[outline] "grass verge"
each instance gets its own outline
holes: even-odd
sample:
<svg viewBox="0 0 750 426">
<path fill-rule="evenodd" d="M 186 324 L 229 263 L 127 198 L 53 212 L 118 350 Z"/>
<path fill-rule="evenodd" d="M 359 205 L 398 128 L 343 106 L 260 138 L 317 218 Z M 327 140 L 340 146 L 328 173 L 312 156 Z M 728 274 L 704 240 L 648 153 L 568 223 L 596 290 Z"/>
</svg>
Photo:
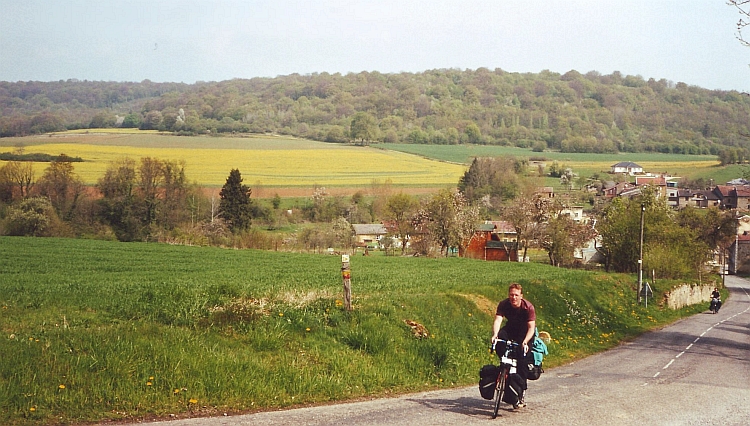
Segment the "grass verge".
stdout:
<svg viewBox="0 0 750 426">
<path fill-rule="evenodd" d="M 0 425 L 65 424 L 152 418 L 174 414 L 178 417 L 243 412 L 471 384 L 476 383 L 480 366 L 494 361 L 487 350 L 494 305 L 506 295 L 509 282 L 521 282 L 526 297 L 537 306 L 539 328 L 553 335 L 545 367 L 553 367 L 611 347 L 642 332 L 705 309 L 700 305 L 673 312 L 653 302 L 646 308 L 635 303 L 635 277 L 627 275 L 568 270 L 537 264 L 486 262 L 458 258 L 436 259 L 375 256 L 351 258 L 354 312 L 343 310 L 339 256 L 331 256 L 81 240 L 1 237 L 0 248 Z M 656 301 L 672 283 L 661 282 L 655 286 Z M 424 329 L 412 328 L 407 321 L 421 325 Z"/>
</svg>

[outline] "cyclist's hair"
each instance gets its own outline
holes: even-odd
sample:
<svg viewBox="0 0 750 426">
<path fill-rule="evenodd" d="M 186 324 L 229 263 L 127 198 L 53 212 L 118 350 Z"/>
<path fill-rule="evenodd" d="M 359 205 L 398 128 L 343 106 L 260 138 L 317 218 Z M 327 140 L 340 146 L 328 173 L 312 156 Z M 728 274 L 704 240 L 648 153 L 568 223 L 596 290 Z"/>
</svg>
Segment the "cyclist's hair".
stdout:
<svg viewBox="0 0 750 426">
<path fill-rule="evenodd" d="M 518 283 L 511 283 L 509 287 L 509 291 L 513 289 L 517 289 L 522 293 L 523 293 L 522 286 Z"/>
</svg>

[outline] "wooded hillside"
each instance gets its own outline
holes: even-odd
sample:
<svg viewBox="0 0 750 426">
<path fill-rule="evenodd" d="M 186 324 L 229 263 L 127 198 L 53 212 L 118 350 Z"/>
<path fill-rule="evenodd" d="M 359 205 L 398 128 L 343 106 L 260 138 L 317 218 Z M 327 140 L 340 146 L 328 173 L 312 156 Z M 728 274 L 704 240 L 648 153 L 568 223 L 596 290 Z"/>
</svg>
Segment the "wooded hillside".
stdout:
<svg viewBox="0 0 750 426">
<path fill-rule="evenodd" d="M 441 69 L 417 73 L 383 74 L 376 72 L 298 75 L 187 84 L 182 83 L 61 81 L 55 82 L 0 82 L 0 135 L 5 137 L 81 128 L 130 127 L 165 130 L 181 134 L 261 133 L 271 132 L 333 142 L 354 140 L 442 144 L 472 143 L 506 145 L 571 152 L 634 152 L 649 151 L 694 154 L 718 154 L 724 146 L 749 149 L 750 97 L 735 91 L 709 90 L 684 84 L 613 73 L 606 76 L 594 71 L 582 74 L 574 70 L 561 74 L 546 71 L 522 74 L 482 68 L 475 70 Z M 352 122 L 355 115 L 373 126 L 363 139 L 354 134 Z"/>
</svg>

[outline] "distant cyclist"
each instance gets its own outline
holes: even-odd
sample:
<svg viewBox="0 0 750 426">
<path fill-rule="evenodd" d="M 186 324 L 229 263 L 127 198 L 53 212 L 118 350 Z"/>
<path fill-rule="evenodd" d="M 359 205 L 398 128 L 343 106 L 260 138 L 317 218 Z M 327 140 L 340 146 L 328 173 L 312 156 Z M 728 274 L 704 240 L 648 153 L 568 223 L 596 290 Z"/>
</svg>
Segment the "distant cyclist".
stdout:
<svg viewBox="0 0 750 426">
<path fill-rule="evenodd" d="M 711 297 L 710 310 L 714 312 L 714 313 L 718 313 L 719 310 L 722 304 L 721 299 L 721 295 L 718 289 L 719 288 L 715 288 L 711 295 Z"/>
<path fill-rule="evenodd" d="M 495 319 L 493 325 L 492 343 L 499 339 L 504 340 L 511 340 L 520 344 L 517 355 L 517 359 L 522 359 L 529 353 L 529 349 L 533 342 L 535 329 L 536 316 L 534 306 L 528 301 L 523 298 L 522 285 L 513 282 L 509 287 L 508 298 L 501 301 L 497 306 Z M 514 407 L 525 407 L 524 395 L 527 385 L 526 377 L 520 374 L 522 392 L 518 397 L 518 403 Z M 504 342 L 498 342 L 496 348 L 498 354 L 504 353 L 505 347 Z M 504 318 L 507 322 L 503 325 Z"/>
</svg>

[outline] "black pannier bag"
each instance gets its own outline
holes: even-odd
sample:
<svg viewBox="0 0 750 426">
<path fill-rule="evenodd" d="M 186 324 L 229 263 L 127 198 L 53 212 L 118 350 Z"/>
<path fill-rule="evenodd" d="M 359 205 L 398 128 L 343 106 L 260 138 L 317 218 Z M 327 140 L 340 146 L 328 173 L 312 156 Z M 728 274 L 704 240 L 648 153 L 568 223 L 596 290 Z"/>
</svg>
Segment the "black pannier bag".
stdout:
<svg viewBox="0 0 750 426">
<path fill-rule="evenodd" d="M 525 377 L 529 380 L 537 380 L 544 371 L 541 364 L 539 365 L 534 364 L 533 360 L 529 362 L 523 362 L 526 367 L 525 372 Z"/>
<path fill-rule="evenodd" d="M 497 377 L 500 372 L 500 366 L 490 364 L 482 367 L 479 373 L 480 378 L 479 383 L 479 388 L 481 396 L 485 399 L 492 400 L 494 397 Z"/>
<path fill-rule="evenodd" d="M 519 396 L 523 394 L 524 388 L 524 381 L 522 377 L 517 373 L 509 374 L 506 384 L 506 388 L 503 396 L 503 401 L 509 404 L 514 405 L 518 404 L 519 400 Z"/>
</svg>

